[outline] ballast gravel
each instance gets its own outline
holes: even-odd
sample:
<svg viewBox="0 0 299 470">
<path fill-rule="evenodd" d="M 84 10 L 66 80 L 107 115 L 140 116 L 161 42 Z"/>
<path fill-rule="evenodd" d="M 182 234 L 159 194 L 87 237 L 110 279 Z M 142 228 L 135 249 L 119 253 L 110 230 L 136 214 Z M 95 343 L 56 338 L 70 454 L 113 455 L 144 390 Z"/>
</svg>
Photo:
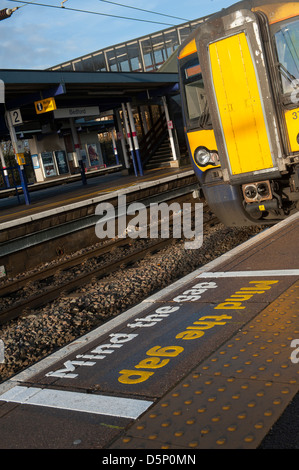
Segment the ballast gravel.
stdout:
<svg viewBox="0 0 299 470">
<path fill-rule="evenodd" d="M 122 269 L 102 279 L 84 286 L 68 296 L 62 297 L 44 307 L 3 325 L 0 332 L 0 338 L 3 342 L 5 352 L 4 363 L 0 365 L 0 382 L 4 381 L 62 347 L 132 307 L 151 295 L 223 254 L 265 229 L 260 227 L 228 228 L 220 224 L 205 230 L 202 248 L 194 250 L 186 250 L 182 239 L 174 244 L 153 255 L 146 256 L 143 260 L 128 268 Z"/>
</svg>

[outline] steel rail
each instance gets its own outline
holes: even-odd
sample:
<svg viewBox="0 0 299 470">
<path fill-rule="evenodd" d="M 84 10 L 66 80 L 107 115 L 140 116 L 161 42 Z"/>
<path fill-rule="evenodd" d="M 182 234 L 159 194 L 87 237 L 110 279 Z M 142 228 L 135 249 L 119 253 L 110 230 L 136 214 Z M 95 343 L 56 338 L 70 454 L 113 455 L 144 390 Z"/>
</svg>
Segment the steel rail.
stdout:
<svg viewBox="0 0 299 470">
<path fill-rule="evenodd" d="M 100 256 L 112 251 L 118 247 L 128 244 L 128 238 L 116 238 L 112 240 L 104 242 L 104 244 L 91 249 L 90 251 L 86 251 L 83 253 L 76 254 L 69 259 L 60 261 L 59 264 L 55 264 L 51 266 L 44 267 L 43 269 L 12 281 L 8 283 L 0 284 L 0 298 L 13 293 L 23 288 L 30 283 L 41 280 L 59 273 L 59 271 L 63 271 L 67 269 L 81 264 L 87 260 L 93 258 Z M 182 196 L 173 200 L 177 202 L 181 202 L 185 200 L 185 196 Z M 209 212 L 208 206 L 204 203 L 204 199 L 199 201 L 204 204 L 204 212 Z M 173 219 L 171 215 L 170 220 Z M 89 246 L 85 249 L 88 250 Z M 169 201 L 170 204 L 173 201 Z"/>
<path fill-rule="evenodd" d="M 110 262 L 90 272 L 83 273 L 75 278 L 64 283 L 60 286 L 54 286 L 40 293 L 22 301 L 0 312 L 0 324 L 3 324 L 18 317 L 23 314 L 24 315 L 26 310 L 30 310 L 35 309 L 55 300 L 61 295 L 64 295 L 73 290 L 89 283 L 94 279 L 98 279 L 106 276 L 121 267 L 132 263 L 144 258 L 149 253 L 159 250 L 172 243 L 173 243 L 173 239 L 163 239 L 153 244 L 145 249 L 141 249 L 121 259 L 114 262 Z"/>
<path fill-rule="evenodd" d="M 82 273 L 72 280 L 62 281 L 61 285 L 50 287 L 37 294 L 35 294 L 26 299 L 23 299 L 11 306 L 0 311 L 0 324 L 3 324 L 42 306 L 57 299 L 60 296 L 70 292 L 87 284 L 93 280 L 102 278 L 114 272 L 121 267 L 138 261 L 144 258 L 147 254 L 161 250 L 175 241 L 172 237 L 165 239 L 160 239 L 145 248 L 138 249 L 132 253 L 126 255 L 120 259 L 113 262 L 110 261 L 88 272 Z M 117 239 L 107 242 L 102 246 L 90 251 L 76 256 L 71 259 L 65 260 L 54 266 L 48 267 L 41 271 L 29 275 L 24 278 L 12 282 L 0 288 L 0 298 L 15 293 L 20 290 L 31 282 L 40 281 L 73 267 L 78 266 L 87 260 L 109 253 L 117 248 L 128 244 L 132 240 L 128 238 Z M 213 216 L 208 220 L 203 222 L 206 225 L 212 225 L 218 222 L 218 219 Z M 209 213 L 209 208 L 205 205 L 203 213 Z"/>
</svg>

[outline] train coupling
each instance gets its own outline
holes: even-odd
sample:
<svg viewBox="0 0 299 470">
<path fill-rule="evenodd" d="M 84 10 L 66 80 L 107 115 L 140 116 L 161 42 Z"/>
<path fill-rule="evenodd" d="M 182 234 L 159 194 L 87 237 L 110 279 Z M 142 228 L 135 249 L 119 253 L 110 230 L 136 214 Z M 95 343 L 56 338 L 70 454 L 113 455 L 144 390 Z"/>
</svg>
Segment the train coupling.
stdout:
<svg viewBox="0 0 299 470">
<path fill-rule="evenodd" d="M 242 187 L 245 202 L 248 204 L 254 203 L 258 203 L 262 201 L 272 200 L 273 197 L 270 182 L 268 181 L 261 181 L 256 183 L 244 184 Z"/>
</svg>

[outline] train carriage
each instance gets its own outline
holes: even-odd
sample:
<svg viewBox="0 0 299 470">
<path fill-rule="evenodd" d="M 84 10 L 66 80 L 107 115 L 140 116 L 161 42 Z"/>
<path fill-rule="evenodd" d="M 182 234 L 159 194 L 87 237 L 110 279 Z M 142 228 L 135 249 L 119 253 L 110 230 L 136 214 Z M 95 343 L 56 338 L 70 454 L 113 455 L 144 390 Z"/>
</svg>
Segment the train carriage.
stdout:
<svg viewBox="0 0 299 470">
<path fill-rule="evenodd" d="M 299 2 L 284 2 L 272 0 L 254 0 L 240 2 L 206 19 L 183 44 L 178 51 L 178 62 L 185 129 L 191 160 L 205 198 L 211 209 L 226 226 L 236 226 L 275 223 L 299 209 Z"/>
</svg>

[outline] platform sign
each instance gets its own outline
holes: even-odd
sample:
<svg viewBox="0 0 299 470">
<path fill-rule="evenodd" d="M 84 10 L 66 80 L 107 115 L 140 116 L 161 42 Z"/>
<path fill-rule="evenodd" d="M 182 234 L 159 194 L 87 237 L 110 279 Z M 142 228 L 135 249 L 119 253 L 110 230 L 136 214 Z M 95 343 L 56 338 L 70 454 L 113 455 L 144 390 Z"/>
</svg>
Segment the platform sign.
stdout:
<svg viewBox="0 0 299 470">
<path fill-rule="evenodd" d="M 100 112 L 100 110 L 98 106 L 92 106 L 88 107 L 66 108 L 60 108 L 55 111 L 54 112 L 54 116 L 56 119 L 69 118 L 75 118 L 95 116 L 99 116 Z"/>
<path fill-rule="evenodd" d="M 15 109 L 9 112 L 11 121 L 13 126 L 17 126 L 22 124 L 23 122 L 21 113 L 20 109 Z"/>
<path fill-rule="evenodd" d="M 23 153 L 17 153 L 16 157 L 17 159 L 18 164 L 21 165 L 25 165 L 26 163 L 25 157 Z"/>
<path fill-rule="evenodd" d="M 24 141 L 21 140 L 17 140 L 16 157 L 17 161 L 19 165 L 25 165 L 26 163 L 24 152 Z"/>
<path fill-rule="evenodd" d="M 35 169 L 39 169 L 40 167 L 39 161 L 38 159 L 38 155 L 36 154 L 32 155 L 31 156 L 32 162 L 34 170 Z"/>
<path fill-rule="evenodd" d="M 53 110 L 57 109 L 55 99 L 53 98 L 47 98 L 49 99 L 45 99 L 38 101 L 37 101 L 33 104 L 35 104 L 36 113 L 38 114 L 47 113 L 45 112 L 55 111 Z"/>
</svg>

